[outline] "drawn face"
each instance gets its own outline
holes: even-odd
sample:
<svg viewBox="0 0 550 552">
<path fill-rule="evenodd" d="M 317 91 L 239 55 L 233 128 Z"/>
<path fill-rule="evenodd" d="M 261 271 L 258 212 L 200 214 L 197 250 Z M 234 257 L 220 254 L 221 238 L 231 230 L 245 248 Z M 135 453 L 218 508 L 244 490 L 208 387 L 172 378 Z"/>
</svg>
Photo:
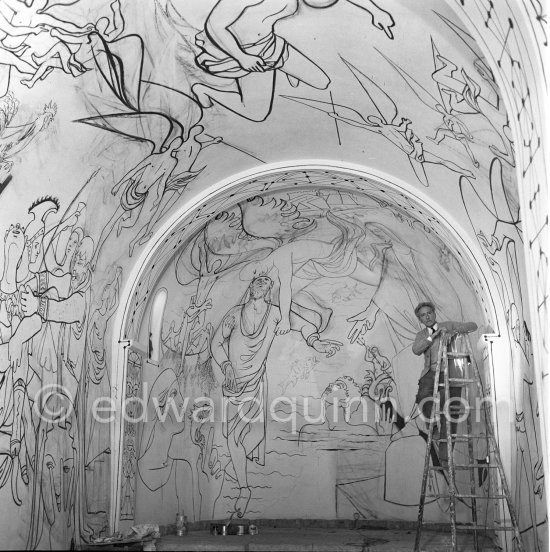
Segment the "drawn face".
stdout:
<svg viewBox="0 0 550 552">
<path fill-rule="evenodd" d="M 44 453 L 42 464 L 38 471 L 41 487 L 41 491 L 45 515 L 50 526 L 54 525 L 62 512 L 68 512 L 74 503 L 74 492 L 75 488 L 74 473 L 74 437 L 71 430 L 72 423 L 67 421 L 46 422 L 47 430 L 43 433 L 44 443 Z M 56 396 L 49 398 L 46 407 L 49 412 L 56 412 L 69 408 L 69 399 L 65 396 Z M 66 457 L 60 456 L 59 443 L 66 443 L 67 447 L 65 451 Z M 58 402 L 61 398 L 63 402 Z"/>
<path fill-rule="evenodd" d="M 254 279 L 250 285 L 250 296 L 254 299 L 265 298 L 271 290 L 273 283 L 270 277 L 265 276 L 261 276 Z"/>
<path fill-rule="evenodd" d="M 420 321 L 424 325 L 429 328 L 433 327 L 436 322 L 436 316 L 435 311 L 430 307 L 426 306 L 421 308 L 418 312 L 417 316 Z"/>
<path fill-rule="evenodd" d="M 22 252 L 24 248 L 25 241 L 24 230 L 19 223 L 14 224 L 16 225 L 11 225 L 6 233 L 5 238 L 5 251 L 11 250 L 12 247 L 16 248 L 17 251 Z"/>
<path fill-rule="evenodd" d="M 80 240 L 79 234 L 76 232 L 72 232 L 71 234 L 65 250 L 66 259 L 70 261 L 72 258 L 77 248 L 78 244 Z"/>
<path fill-rule="evenodd" d="M 327 405 L 333 405 L 344 406 L 347 402 L 349 398 L 349 394 L 347 389 L 344 384 L 338 382 L 334 382 L 329 384 L 323 393 L 323 397 Z"/>
<path fill-rule="evenodd" d="M 84 247 L 80 247 L 75 253 L 72 260 L 71 265 L 71 286 L 74 288 L 84 281 L 89 267 L 88 262 L 88 250 Z"/>
<path fill-rule="evenodd" d="M 174 423 L 179 421 L 173 418 L 176 414 L 174 410 L 175 408 L 178 414 L 181 413 L 184 405 L 184 400 L 181 394 L 179 386 L 176 380 L 168 391 L 167 401 L 167 405 L 172 404 L 169 408 L 169 416 L 170 420 Z M 185 422 L 182 423 L 185 424 Z"/>
<path fill-rule="evenodd" d="M 35 235 L 29 245 L 29 260 L 31 264 L 37 263 L 42 257 L 42 249 L 43 229 Z"/>
</svg>

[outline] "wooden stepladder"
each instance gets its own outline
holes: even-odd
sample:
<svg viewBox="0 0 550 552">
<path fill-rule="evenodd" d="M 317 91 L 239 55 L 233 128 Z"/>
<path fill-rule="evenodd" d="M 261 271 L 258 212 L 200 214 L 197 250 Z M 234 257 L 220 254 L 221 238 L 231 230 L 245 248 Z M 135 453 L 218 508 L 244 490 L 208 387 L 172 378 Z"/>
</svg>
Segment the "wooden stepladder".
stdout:
<svg viewBox="0 0 550 552">
<path fill-rule="evenodd" d="M 438 354 L 438 361 L 434 380 L 432 416 L 429 421 L 428 434 L 419 506 L 417 527 L 414 552 L 421 552 L 420 546 L 426 498 L 441 498 L 448 499 L 451 534 L 451 551 L 457 551 L 457 531 L 466 531 L 472 533 L 476 552 L 482 551 L 479 536 L 480 531 L 508 531 L 513 532 L 514 551 L 524 552 L 518 525 L 517 517 L 504 471 L 488 405 L 484 391 L 480 373 L 472 353 L 472 347 L 468 336 L 463 336 L 463 351 L 458 351 L 456 346 L 457 334 L 451 335 L 442 330 Z M 508 521 L 501 524 L 497 523 L 489 527 L 478 522 L 478 501 L 494 500 L 496 513 L 504 513 L 504 506 L 508 509 Z M 457 422 L 452 416 L 453 401 L 447 401 L 441 406 L 440 393 L 441 389 L 446 399 L 451 396 L 450 387 L 460 387 L 465 391 L 461 397 L 462 406 L 466 411 Z M 429 471 L 438 471 L 444 474 L 448 483 L 446 493 L 426 494 Z M 432 444 L 437 441 L 447 447 L 447 460 L 439 465 L 433 465 L 430 461 L 432 454 Z M 476 491 L 476 470 L 482 470 L 490 476 L 495 485 L 490 485 L 487 492 Z M 480 406 L 485 430 L 483 435 L 474 435 L 472 414 L 475 410 L 474 401 Z M 459 492 L 456 485 L 456 470 L 469 470 L 470 492 Z M 457 501 L 468 503 L 471 514 L 471 523 L 457 523 L 456 514 Z M 453 455 L 455 443 L 467 443 L 468 459 L 465 463 L 456 463 Z M 487 452 L 485 461 L 476 460 L 474 453 L 474 443 L 476 439 L 486 440 Z M 434 428 L 436 424 L 445 424 L 445 439 L 434 438 Z M 450 363 L 453 368 L 459 363 L 460 378 L 450 373 Z M 457 428 L 465 426 L 465 432 L 461 432 Z"/>
</svg>

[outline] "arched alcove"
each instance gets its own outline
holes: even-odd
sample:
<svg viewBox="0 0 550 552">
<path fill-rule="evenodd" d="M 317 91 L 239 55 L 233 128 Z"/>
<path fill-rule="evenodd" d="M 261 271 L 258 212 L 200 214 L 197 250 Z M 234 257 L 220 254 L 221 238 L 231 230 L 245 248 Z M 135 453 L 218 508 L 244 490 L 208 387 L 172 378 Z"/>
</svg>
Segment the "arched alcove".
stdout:
<svg viewBox="0 0 550 552">
<path fill-rule="evenodd" d="M 202 197 L 172 217 L 144 252 L 133 282 L 123 292 L 117 327 L 124 329 L 117 337 L 117 388 L 124 389 L 126 343 L 146 340 L 151 299 L 159 288 L 168 290 L 167 313 L 163 323 L 164 358 L 157 369 L 143 376 L 150 394 L 143 398 L 148 412 L 154 394 L 174 391 L 191 408 L 196 397 L 221 398 L 223 378 L 211 344 L 227 312 L 242 303 L 251 277 L 267 273 L 275 284 L 271 295 L 274 305 L 284 303 L 282 288 L 292 286 L 293 311 L 308 312 L 321 337 L 341 344 L 339 351 L 327 359 L 323 353 L 308 354 L 307 338 L 278 336 L 270 353 L 283 366 L 269 387 L 285 392 L 299 380 L 306 386 L 299 394 L 302 398 L 309 383 L 317 406 L 329 389 L 342 389 L 345 383 L 358 391 L 367 379 L 366 367 L 380 363 L 394 374 L 387 379 L 386 391 L 395 400 L 401 420 L 412 413 L 420 363 L 409 350 L 416 331 L 420 329 L 413 313 L 417 301 L 432 300 L 440 307 L 441 319 L 476 319 L 480 328 L 477 336 L 499 341 L 498 329 L 503 317 L 489 292 L 491 275 L 484 274 L 474 249 L 449 215 L 431 206 L 429 200 L 405 184 L 357 167 L 298 162 L 232 177 L 206 191 Z M 140 504 L 155 504 L 154 494 L 169 481 L 150 479 L 148 473 L 159 475 L 149 452 L 138 449 L 134 489 L 145 486 L 149 494 Z M 202 362 L 209 372 L 199 385 L 190 385 L 193 376 L 185 372 L 184 349 L 193 339 L 192 328 L 204 338 Z M 409 485 L 408 504 L 394 505 L 390 496 L 380 498 L 377 515 L 409 519 L 416 515 L 412 497 L 417 489 Z M 200 494 L 202 507 L 192 513 L 198 520 L 221 515 L 219 501 L 206 492 Z M 120 468 L 115 459 L 123 453 L 115 425 L 113 443 L 112 489 L 118 489 Z M 326 484 L 335 485 L 344 469 L 333 457 L 322 466 L 331 472 Z M 490 385 L 494 389 L 492 364 L 482 345 L 478 355 Z M 215 413 L 210 444 L 216 450 L 223 430 Z M 154 420 L 145 421 L 148 450 L 154 450 Z M 406 431 L 419 436 L 418 423 L 402 424 L 391 431 Z M 363 439 L 379 440 L 382 436 L 369 424 Z M 316 382 L 306 381 L 321 365 L 324 375 Z M 276 509 L 265 508 L 261 516 L 282 517 Z M 316 510 L 307 515 L 332 517 L 336 512 Z M 352 515 L 341 502 L 336 515 Z M 190 429 L 187 424 L 176 425 L 174 435 Z M 196 462 L 182 453 L 182 461 L 188 468 Z M 165 491 L 157 509 L 170 504 Z M 377 476 L 387 478 L 386 491 L 391 494 L 390 478 L 383 473 Z M 361 516 L 374 508 L 364 503 Z M 118 491 L 112 495 L 113 505 L 119 504 Z M 192 471 L 186 474 L 189 481 L 199 476 Z M 197 328 L 196 316 L 202 316 Z"/>
<path fill-rule="evenodd" d="M 290 373 L 321 374 L 316 400 L 329 388 L 343 392 L 348 377 L 363 384 L 366 366 L 374 365 L 373 345 L 392 365 L 418 367 L 420 359 L 386 353 L 398 314 L 374 316 L 373 328 L 365 327 L 377 286 L 356 281 L 342 268 L 345 261 L 377 276 L 391 255 L 396 255 L 390 280 L 411 273 L 411 286 L 430 296 L 420 269 L 398 260 L 427 242 L 429 264 L 448 276 L 447 266 L 459 265 L 484 327 L 483 364 L 496 405 L 494 420 L 525 548 L 542 551 L 547 534 L 548 412 L 548 223 L 547 70 L 547 25 L 542 2 L 463 0 L 409 2 L 402 0 L 258 1 L 233 23 L 253 41 L 264 32 L 281 58 L 267 61 L 269 70 L 245 79 L 245 85 L 259 76 L 261 86 L 245 86 L 242 105 L 227 91 L 243 91 L 233 72 L 210 72 L 211 45 L 202 41 L 219 5 L 232 6 L 233 0 L 86 1 L 1 0 L 0 61 L 0 216 L 5 243 L 0 294 L 0 487 L 1 544 L 13 547 L 68 547 L 71 542 L 90 542 L 136 520 L 135 495 L 142 444 L 154 436 L 123 420 L 119 406 L 128 401 L 130 414 L 138 416 L 140 395 L 161 391 L 159 398 L 182 396 L 179 379 L 156 379 L 166 365 L 148 358 L 148 315 L 163 282 L 172 277 L 164 326 L 164 349 L 172 347 L 180 358 L 171 371 L 185 373 L 194 353 L 199 366 L 206 352 L 202 316 L 214 334 L 223 315 L 244 300 L 246 286 L 237 269 L 214 256 L 218 278 L 210 288 L 202 274 L 200 237 L 219 224 L 218 245 L 230 242 L 243 211 L 287 205 L 319 224 L 279 243 L 257 231 L 248 237 L 264 241 L 266 257 L 240 263 L 262 262 L 312 238 L 311 253 L 360 226 L 356 255 L 308 258 L 309 288 L 293 290 L 300 305 L 312 288 L 315 301 L 334 301 L 331 318 L 319 337 L 344 343 L 332 358 L 322 357 L 294 331 L 274 337 L 267 367 L 271 390 L 295 388 Z M 41 419 L 40 390 L 64 382 L 70 423 L 51 424 Z M 324 452 L 313 486 L 344 483 L 338 452 Z M 175 264 L 189 245 L 188 269 L 203 282 L 177 282 Z M 343 196 L 351 203 L 325 209 L 305 197 L 315 188 L 324 197 Z M 112 400 L 119 407 L 112 425 L 94 415 Z M 412 299 L 395 286 L 391 298 L 409 311 Z M 306 70 L 295 73 L 288 52 L 301 54 Z M 220 397 L 221 366 L 207 359 Z M 277 514 L 267 490 L 261 515 Z M 278 274 L 272 266 L 273 300 L 280 300 Z M 368 506 L 380 516 L 392 514 L 379 502 Z M 291 286 L 305 269 L 291 263 Z M 310 273 L 334 270 L 338 277 L 324 275 L 321 284 Z M 149 478 L 150 504 L 154 506 L 157 482 Z M 318 504 L 315 515 L 322 515 L 320 495 L 303 494 Z M 314 358 L 299 372 L 293 361 Z M 443 304 L 442 315 L 464 315 Z M 406 319 L 405 342 L 416 320 Z M 213 444 L 218 447 L 220 427 L 214 427 Z M 448 294 L 448 286 L 435 286 L 437 295 Z M 339 485 L 340 508 L 348 500 Z M 268 14 L 271 4 L 286 8 Z M 280 461 L 265 464 L 286 469 Z"/>
</svg>

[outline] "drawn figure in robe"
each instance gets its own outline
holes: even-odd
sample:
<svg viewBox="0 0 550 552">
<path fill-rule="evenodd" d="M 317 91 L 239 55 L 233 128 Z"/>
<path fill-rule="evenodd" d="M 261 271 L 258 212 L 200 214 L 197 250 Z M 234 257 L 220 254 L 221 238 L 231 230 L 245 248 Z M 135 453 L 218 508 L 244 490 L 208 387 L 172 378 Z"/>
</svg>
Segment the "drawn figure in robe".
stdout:
<svg viewBox="0 0 550 552">
<path fill-rule="evenodd" d="M 175 486 L 178 510 L 193 511 L 193 519 L 198 520 L 212 513 L 205 511 L 201 488 L 217 497 L 223 483 L 222 470 L 217 451 L 213 444 L 213 434 L 205 423 L 211 419 L 209 407 L 203 404 L 196 404 L 191 413 L 186 413 L 187 403 L 181 392 L 180 381 L 171 367 L 161 372 L 152 385 L 147 404 L 147 417 L 139 447 L 137 463 L 139 475 L 146 488 L 154 492 L 169 484 Z"/>
<path fill-rule="evenodd" d="M 260 465 L 265 465 L 265 434 L 267 419 L 266 401 L 267 395 L 267 367 L 270 348 L 276 336 L 276 329 L 282 317 L 279 307 L 271 301 L 272 279 L 266 276 L 258 276 L 251 281 L 247 292 L 241 303 L 230 309 L 223 318 L 214 335 L 211 348 L 212 357 L 220 368 L 224 378 L 222 388 L 227 410 L 224 414 L 223 431 L 231 457 L 231 462 L 240 492 L 234 504 L 234 511 L 239 518 L 244 515 L 251 497 L 251 491 L 248 479 L 248 462 L 253 461 Z M 319 328 L 291 310 L 290 315 L 291 329 L 300 333 L 305 342 L 316 351 L 329 357 L 334 355 L 342 345 L 339 341 L 320 338 Z"/>
</svg>

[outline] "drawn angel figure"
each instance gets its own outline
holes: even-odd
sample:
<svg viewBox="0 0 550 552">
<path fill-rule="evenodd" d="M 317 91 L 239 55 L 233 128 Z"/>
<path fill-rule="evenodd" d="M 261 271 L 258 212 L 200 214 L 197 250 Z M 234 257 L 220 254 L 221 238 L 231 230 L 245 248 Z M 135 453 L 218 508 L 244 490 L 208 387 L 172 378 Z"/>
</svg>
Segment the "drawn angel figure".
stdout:
<svg viewBox="0 0 550 552">
<path fill-rule="evenodd" d="M 39 63 L 42 71 L 47 61 L 52 67 L 59 66 L 59 60 L 64 71 L 75 76 L 89 69 L 86 64 L 94 58 L 92 51 L 92 44 L 98 40 L 114 40 L 121 35 L 125 27 L 125 21 L 121 12 L 120 0 L 114 0 L 110 5 L 110 14 L 102 16 L 93 23 L 88 23 L 82 28 L 71 29 L 63 26 L 50 29 L 50 35 L 57 39 L 57 43 L 41 56 L 33 56 L 33 61 Z M 73 53 L 69 57 L 61 55 L 67 51 Z M 38 80 L 35 75 L 34 81 Z"/>
<path fill-rule="evenodd" d="M 261 275 L 270 277 L 274 281 L 273 300 L 280 308 L 281 316 L 275 330 L 278 335 L 288 333 L 291 311 L 314 323 L 321 333 L 327 328 L 333 310 L 322 303 L 309 288 L 321 277 L 334 278 L 349 277 L 366 285 L 375 286 L 379 283 L 382 265 L 377 261 L 386 245 L 376 246 L 376 251 L 358 255 L 359 244 L 363 242 L 365 233 L 360 225 L 334 212 L 318 213 L 317 218 L 305 217 L 294 203 L 282 198 L 256 196 L 219 215 L 181 253 L 176 263 L 176 275 L 179 283 L 186 285 L 197 281 L 197 303 L 202 303 L 222 274 L 231 269 L 238 269 L 240 281 L 245 282 Z"/>
<path fill-rule="evenodd" d="M 450 101 L 449 95 L 445 93 L 441 84 L 436 81 L 438 90 L 439 98 L 434 96 L 415 79 L 399 66 L 380 52 L 379 52 L 392 66 L 399 74 L 424 105 L 442 115 L 442 124 L 438 127 L 433 138 L 427 137 L 438 145 L 442 143 L 445 139 L 455 140 L 462 145 L 475 167 L 478 168 L 479 164 L 470 146 L 473 141 L 473 136 L 465 123 L 458 117 L 454 111 Z M 449 63 L 446 59 L 442 57 L 433 40 L 431 40 L 435 74 Z"/>
<path fill-rule="evenodd" d="M 412 168 L 418 180 L 425 186 L 430 186 L 425 169 L 425 164 L 432 164 L 441 165 L 454 172 L 475 179 L 474 175 L 469 171 L 448 160 L 442 158 L 427 150 L 422 142 L 410 127 L 413 121 L 403 117 L 399 120 L 398 108 L 392 99 L 371 79 L 361 72 L 350 63 L 342 58 L 344 62 L 366 93 L 373 106 L 374 114 L 364 116 L 355 109 L 339 104 L 300 97 L 282 96 L 286 98 L 323 112 L 338 121 L 382 135 L 396 147 L 407 155 Z"/>
<path fill-rule="evenodd" d="M 496 82 L 492 71 L 483 59 L 478 54 L 476 41 L 468 33 L 451 21 L 441 15 L 437 14 L 440 19 L 458 36 L 471 51 L 474 56 L 474 66 L 478 74 L 491 90 L 483 90 L 481 85 L 468 75 L 464 68 L 459 69 L 454 63 L 440 56 L 440 64 L 431 76 L 442 93 L 449 97 L 449 104 L 455 113 L 478 114 L 482 116 L 500 138 L 504 151 L 492 143 L 489 147 L 492 153 L 513 167 L 515 166 L 515 155 L 507 111 L 501 98 L 501 93 Z"/>
<path fill-rule="evenodd" d="M 57 112 L 57 106 L 54 102 L 50 102 L 44 106 L 42 112 L 33 119 L 26 123 L 19 125 L 12 124 L 19 108 L 19 103 L 11 91 L 7 95 L 0 99 L 0 162 L 4 162 L 23 151 L 41 132 L 47 129 L 53 120 Z"/>
<path fill-rule="evenodd" d="M 32 72 L 25 69 L 21 72 L 32 74 L 28 78 L 22 79 L 21 83 L 31 88 L 39 80 L 44 79 L 54 68 L 60 68 L 67 73 L 77 76 L 87 70 L 76 59 L 73 52 L 63 40 L 56 36 L 57 30 L 69 34 L 85 34 L 90 32 L 94 27 L 93 23 L 77 24 L 48 12 L 49 9 L 61 4 L 75 4 L 67 1 L 51 3 L 47 0 L 35 0 L 31 2 L 22 2 L 18 0 L 4 0 L 2 9 L 4 18 L 12 25 L 8 29 L 4 24 L 4 32 L 6 36 L 2 39 L 2 44 L 6 50 L 15 54 L 22 62 L 35 67 Z M 38 40 L 33 37 L 38 34 L 42 35 Z M 13 64 L 17 67 L 16 61 L 12 58 Z M 27 29 L 24 33 L 19 29 Z"/>
<path fill-rule="evenodd" d="M 19 24 L 13 22 L 14 14 L 7 3 L 1 2 L 0 5 L 0 99 L 8 92 L 12 66 L 22 74 L 33 74 L 37 71 L 37 66 L 31 59 L 27 60 L 21 58 L 22 55 L 28 47 L 26 40 L 33 35 L 41 33 L 46 29 L 38 26 L 33 27 Z"/>
<path fill-rule="evenodd" d="M 95 62 L 104 81 L 119 100 L 122 111 L 80 119 L 79 122 L 101 128 L 151 145 L 151 152 L 123 177 L 112 189 L 112 195 L 120 194 L 119 205 L 102 231 L 92 263 L 94 267 L 103 244 L 116 226 L 118 236 L 124 228 L 133 228 L 142 216 L 149 217 L 146 224 L 142 226 L 129 245 L 129 255 L 132 256 L 135 246 L 145 244 L 152 235 L 153 227 L 178 198 L 186 187 L 203 169 L 193 170 L 194 164 L 203 147 L 221 142 L 221 138 L 203 139 L 204 128 L 198 124 L 202 117 L 202 109 L 195 99 L 180 91 L 142 78 L 144 46 L 140 36 L 130 35 L 110 42 L 99 36 L 92 46 Z M 173 173 L 180 163 L 184 166 L 182 171 Z"/>
<path fill-rule="evenodd" d="M 233 80 L 236 84 L 236 90 L 229 90 L 224 86 L 218 88 L 198 83 L 191 88 L 203 107 L 208 108 L 217 103 L 236 114 L 252 121 L 264 121 L 270 114 L 273 102 L 276 70 L 285 73 L 291 85 L 296 87 L 301 82 L 318 89 L 326 89 L 330 83 L 330 79 L 320 66 L 275 32 L 275 26 L 278 21 L 294 16 L 302 3 L 298 0 L 219 0 L 211 11 L 206 21 L 205 28 L 195 39 L 200 51 L 196 58 L 197 65 L 206 72 L 221 78 Z M 354 5 L 370 13 L 373 25 L 384 31 L 389 38 L 393 39 L 392 28 L 395 24 L 392 15 L 380 8 L 372 0 L 347 0 Z M 315 8 L 324 8 L 336 4 L 339 0 L 304 0 L 305 5 Z"/>
</svg>

